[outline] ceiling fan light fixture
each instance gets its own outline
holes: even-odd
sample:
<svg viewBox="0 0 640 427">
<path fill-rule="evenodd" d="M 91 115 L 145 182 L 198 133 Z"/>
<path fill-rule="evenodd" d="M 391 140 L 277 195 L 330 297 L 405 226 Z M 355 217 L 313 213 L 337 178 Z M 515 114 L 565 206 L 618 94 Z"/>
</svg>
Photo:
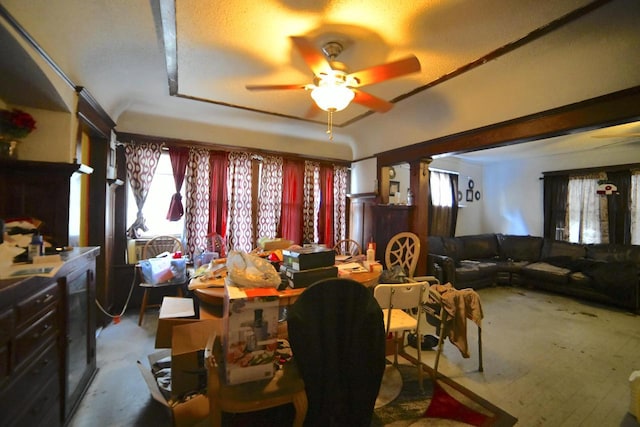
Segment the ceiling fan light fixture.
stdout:
<svg viewBox="0 0 640 427">
<path fill-rule="evenodd" d="M 311 91 L 311 96 L 319 108 L 325 111 L 340 111 L 345 109 L 355 97 L 355 93 L 346 86 L 333 83 L 325 83 L 322 82 Z"/>
</svg>

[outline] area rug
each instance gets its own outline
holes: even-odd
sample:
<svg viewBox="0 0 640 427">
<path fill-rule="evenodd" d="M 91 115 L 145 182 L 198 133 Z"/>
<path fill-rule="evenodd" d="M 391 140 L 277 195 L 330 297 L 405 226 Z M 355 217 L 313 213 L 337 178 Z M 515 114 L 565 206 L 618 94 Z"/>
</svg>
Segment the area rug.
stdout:
<svg viewBox="0 0 640 427">
<path fill-rule="evenodd" d="M 499 408 L 491 404 L 453 381 L 440 375 L 434 384 L 428 372 L 423 374 L 423 390 L 420 390 L 416 367 L 409 365 L 398 365 L 403 381 L 402 391 L 398 397 L 390 403 L 375 410 L 372 422 L 372 427 L 401 427 L 440 426 L 446 427 L 461 426 L 481 426 L 510 427 L 516 423 L 517 419 Z"/>
<path fill-rule="evenodd" d="M 516 424 L 516 418 L 446 377 L 438 374 L 438 380 L 433 382 L 429 367 L 424 366 L 423 389 L 419 386 L 417 369 L 414 365 L 399 364 L 398 369 L 402 377 L 402 388 L 398 397 L 382 407 L 375 409 L 370 427 L 420 427 L 425 426 L 448 427 L 470 426 L 491 427 L 510 427 Z M 223 413 L 222 427 L 279 427 L 292 425 L 294 411 L 292 405 L 284 405 L 276 408 L 244 414 L 231 414 Z"/>
</svg>

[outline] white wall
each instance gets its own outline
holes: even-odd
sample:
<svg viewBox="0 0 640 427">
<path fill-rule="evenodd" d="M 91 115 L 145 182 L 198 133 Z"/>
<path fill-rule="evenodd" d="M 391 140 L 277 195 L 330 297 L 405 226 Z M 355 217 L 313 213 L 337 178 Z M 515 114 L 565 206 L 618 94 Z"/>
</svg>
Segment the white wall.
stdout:
<svg viewBox="0 0 640 427">
<path fill-rule="evenodd" d="M 462 193 L 462 200 L 459 202 L 460 208 L 458 212 L 458 218 L 456 230 L 456 236 L 473 234 L 477 234 L 479 229 L 484 228 L 484 211 L 483 206 L 486 204 L 484 186 L 483 168 L 482 164 L 478 163 L 467 162 L 455 157 L 442 157 L 434 160 L 430 165 L 430 169 L 437 169 L 451 172 L 455 172 L 459 173 L 458 182 L 459 189 Z M 481 195 L 480 201 L 474 199 L 470 203 L 466 199 L 466 191 L 469 187 L 469 180 L 473 180 L 473 195 L 478 190 Z"/>
<path fill-rule="evenodd" d="M 640 163 L 640 148 L 636 145 L 609 147 L 577 155 L 565 154 L 543 157 L 492 163 L 484 166 L 484 204 L 483 226 L 477 232 L 496 232 L 518 234 L 543 235 L 543 188 L 542 173 L 554 171 L 636 163 Z"/>
<path fill-rule="evenodd" d="M 579 154 L 563 154 L 543 157 L 512 159 L 504 161 L 485 163 L 465 161 L 455 157 L 447 157 L 436 159 L 431 163 L 430 168 L 441 169 L 459 173 L 459 187 L 463 194 L 456 232 L 456 236 L 486 233 L 498 233 L 541 236 L 543 232 L 543 182 L 540 178 L 546 172 L 636 163 L 640 163 L 640 147 L 636 145 L 610 147 Z M 481 199 L 466 203 L 465 191 L 470 177 L 475 181 L 474 190 L 481 191 Z"/>
</svg>

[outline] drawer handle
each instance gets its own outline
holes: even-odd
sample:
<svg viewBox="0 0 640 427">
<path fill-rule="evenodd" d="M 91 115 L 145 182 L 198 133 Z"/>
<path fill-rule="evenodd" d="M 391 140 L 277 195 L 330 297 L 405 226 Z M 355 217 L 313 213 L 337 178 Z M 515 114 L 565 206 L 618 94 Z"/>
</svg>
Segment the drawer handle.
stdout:
<svg viewBox="0 0 640 427">
<path fill-rule="evenodd" d="M 38 376 L 41 372 L 43 367 L 44 369 L 50 363 L 49 359 L 46 358 L 42 360 L 39 367 L 35 369 L 31 372 L 33 376 Z"/>
<path fill-rule="evenodd" d="M 35 332 L 32 336 L 33 339 L 37 339 L 43 335 L 47 330 L 51 328 L 51 325 L 49 324 L 45 324 L 44 326 L 43 324 L 42 330 L 38 332 Z"/>
<path fill-rule="evenodd" d="M 37 304 L 45 304 L 52 300 L 54 297 L 54 295 L 52 294 L 45 294 L 43 298 L 39 300 L 37 300 Z"/>
</svg>

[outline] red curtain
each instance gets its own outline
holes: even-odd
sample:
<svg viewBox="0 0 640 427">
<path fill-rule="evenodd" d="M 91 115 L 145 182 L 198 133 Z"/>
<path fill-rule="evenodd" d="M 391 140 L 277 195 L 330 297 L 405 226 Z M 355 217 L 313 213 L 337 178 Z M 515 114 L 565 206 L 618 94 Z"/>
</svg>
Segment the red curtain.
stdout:
<svg viewBox="0 0 640 427">
<path fill-rule="evenodd" d="M 171 161 L 176 192 L 172 196 L 166 219 L 170 221 L 178 221 L 184 214 L 184 210 L 182 202 L 182 197 L 180 193 L 182 187 L 189 158 L 189 149 L 182 147 L 171 147 L 168 149 Z"/>
<path fill-rule="evenodd" d="M 333 173 L 333 166 L 321 165 L 320 170 L 321 202 L 318 221 L 318 234 L 320 238 L 319 243 L 324 243 L 327 247 L 332 248 L 334 244 L 333 239 L 334 235 L 333 231 L 334 227 L 334 208 L 334 197 L 333 184 L 334 180 Z"/>
<path fill-rule="evenodd" d="M 282 238 L 290 240 L 297 244 L 302 244 L 302 232 L 303 220 L 302 216 L 303 208 L 303 200 L 304 194 L 303 190 L 304 176 L 304 162 L 284 159 L 283 164 L 283 181 L 282 210 L 279 234 Z"/>
<path fill-rule="evenodd" d="M 209 208 L 209 221 L 208 230 L 209 234 L 216 233 L 224 238 L 226 236 L 228 199 L 227 186 L 228 153 L 224 152 L 212 151 L 210 154 L 210 185 Z"/>
</svg>

